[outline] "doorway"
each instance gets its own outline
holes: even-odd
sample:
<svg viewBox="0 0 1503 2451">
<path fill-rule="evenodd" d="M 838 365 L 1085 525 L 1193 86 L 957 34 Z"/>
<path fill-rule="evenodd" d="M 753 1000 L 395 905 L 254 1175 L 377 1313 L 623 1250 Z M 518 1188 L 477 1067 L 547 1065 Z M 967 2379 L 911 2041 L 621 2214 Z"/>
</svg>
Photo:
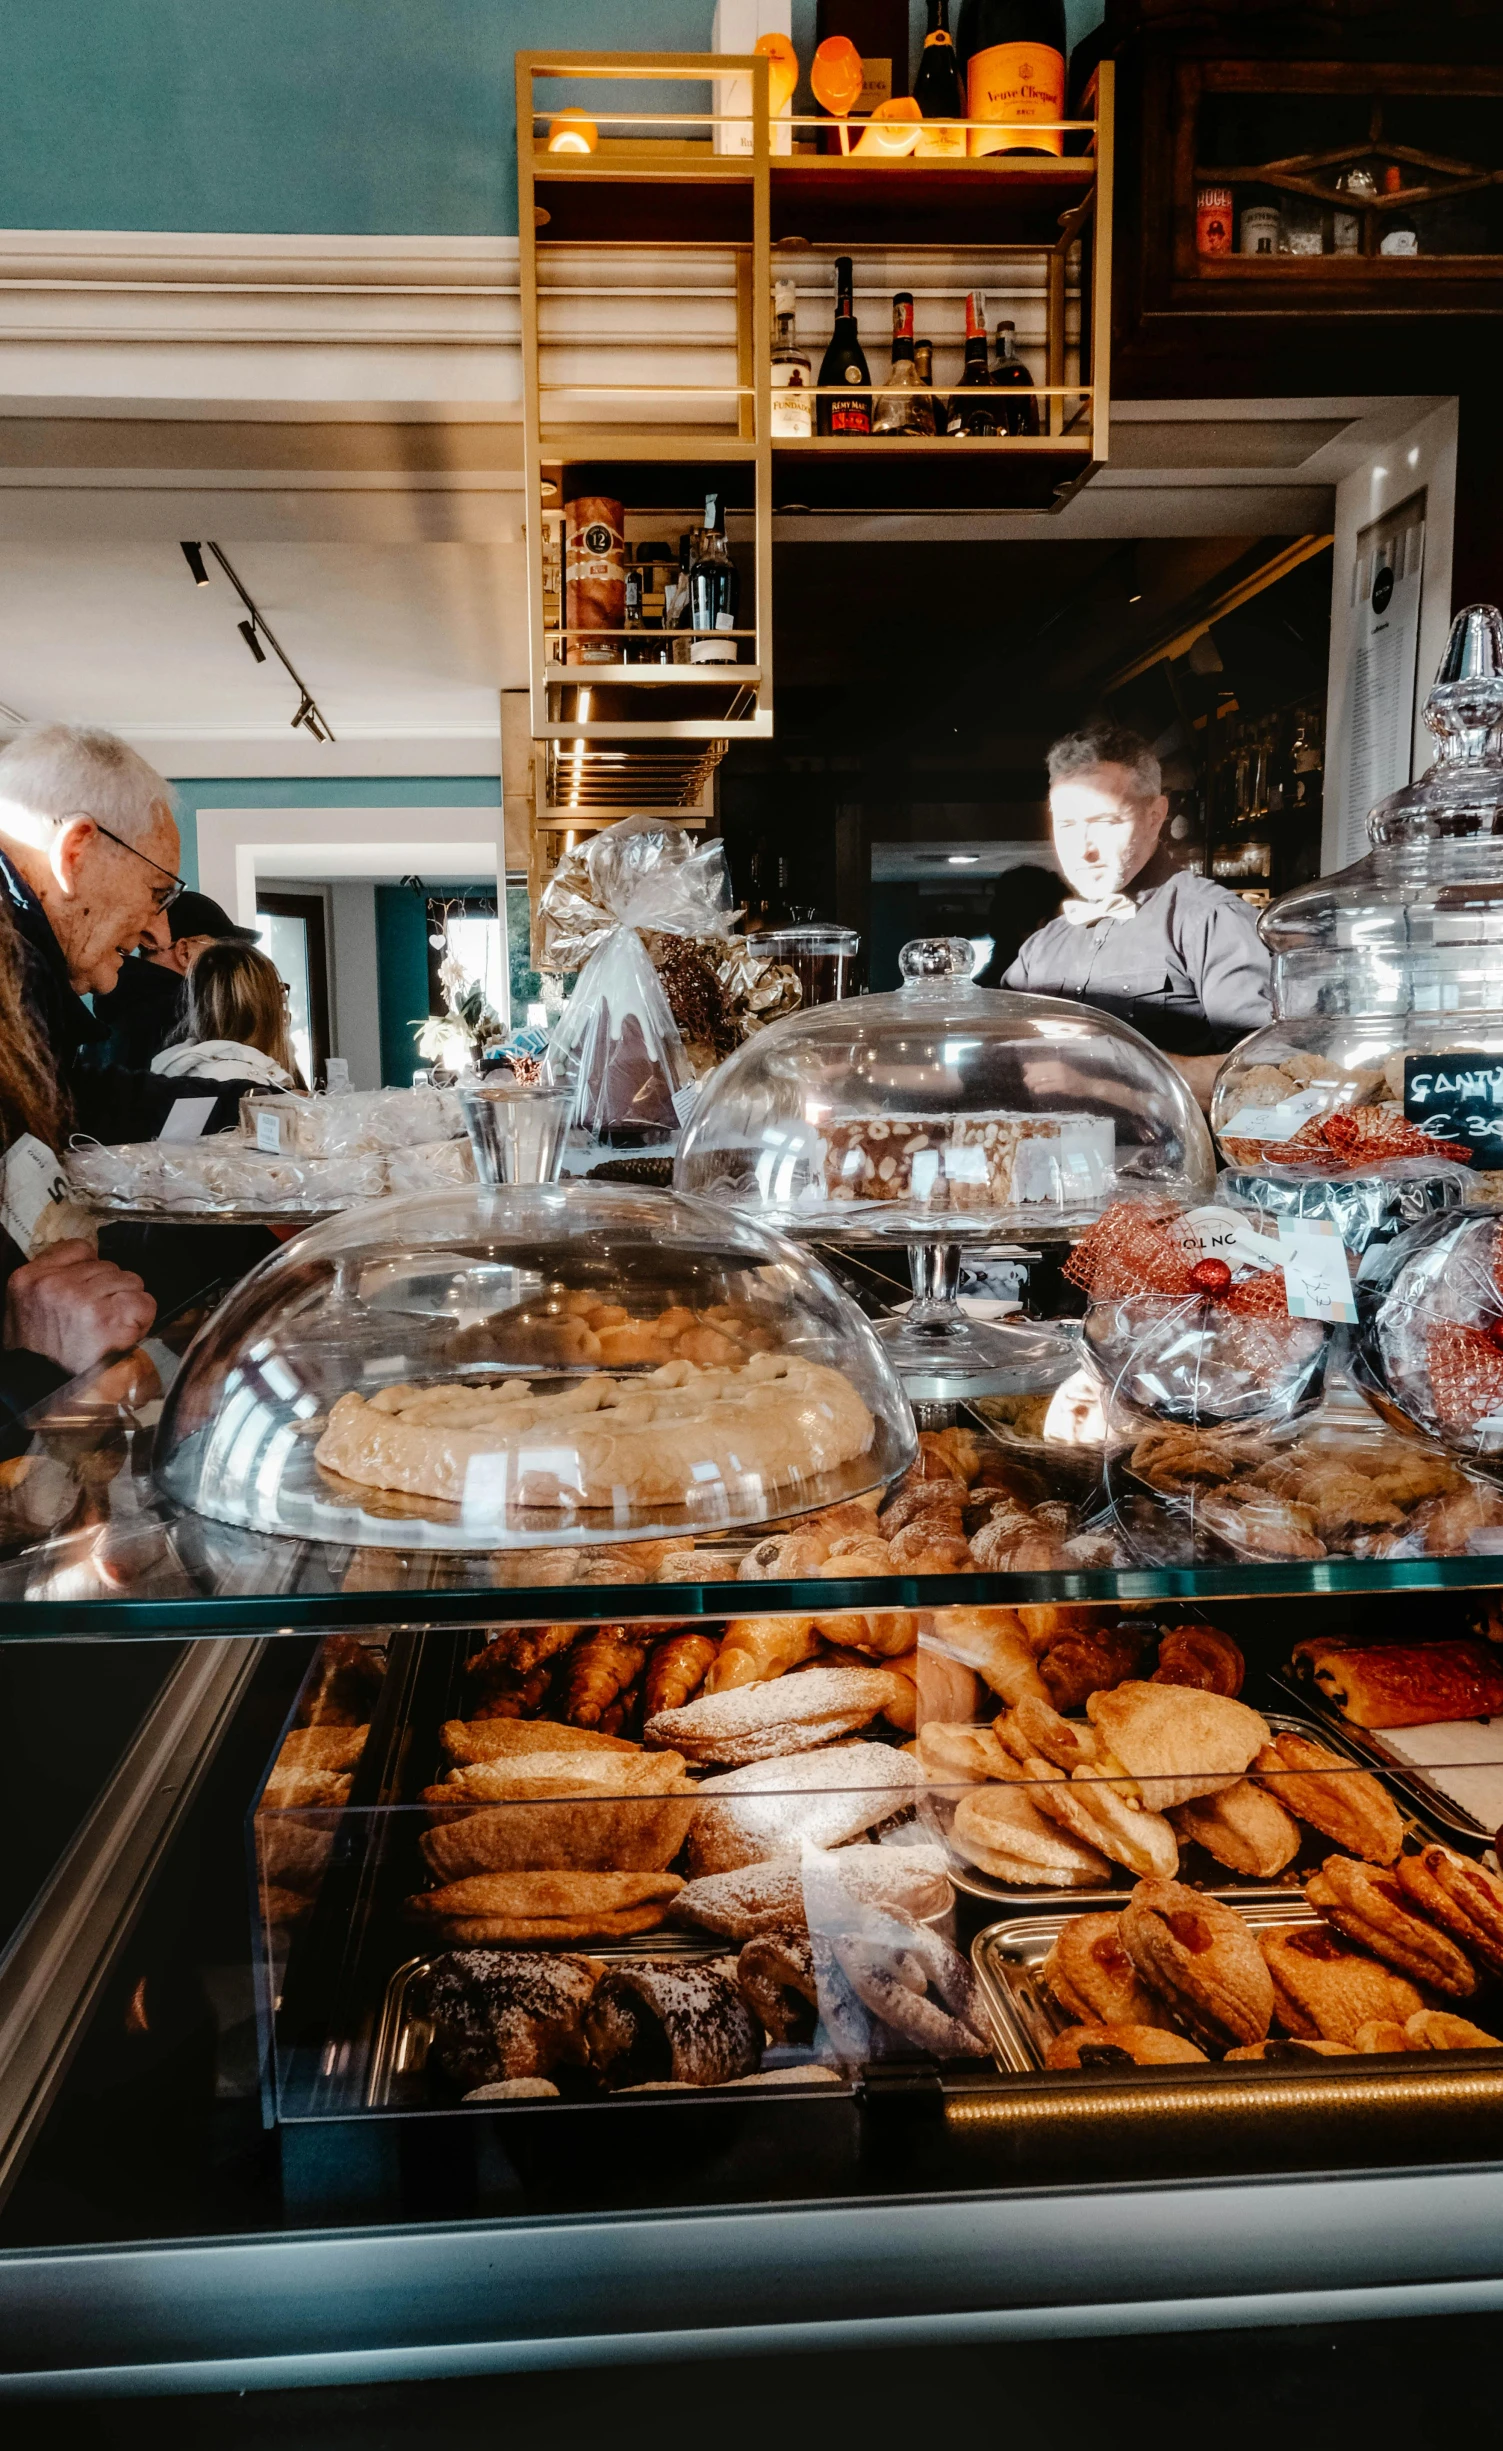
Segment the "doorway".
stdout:
<svg viewBox="0 0 1503 2451">
<path fill-rule="evenodd" d="M 290 1032 L 298 1066 L 310 1088 L 326 1080 L 331 1043 L 325 903 L 322 895 L 263 889 L 257 895 L 257 918 L 261 924 L 262 946 L 281 976 L 287 991 Z"/>
</svg>

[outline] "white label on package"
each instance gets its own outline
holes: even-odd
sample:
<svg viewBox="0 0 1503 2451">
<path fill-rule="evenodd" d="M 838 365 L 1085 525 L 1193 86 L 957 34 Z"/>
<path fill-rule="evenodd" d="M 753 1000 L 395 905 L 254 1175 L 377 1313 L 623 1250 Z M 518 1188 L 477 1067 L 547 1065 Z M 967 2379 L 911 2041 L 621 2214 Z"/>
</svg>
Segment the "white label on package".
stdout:
<svg viewBox="0 0 1503 2451">
<path fill-rule="evenodd" d="M 1288 1310 L 1291 1317 L 1355 1324 L 1357 1312 L 1346 1247 L 1334 1223 L 1313 1219 L 1281 1219 L 1277 1221 L 1280 1260 L 1284 1270 Z"/>
<path fill-rule="evenodd" d="M 263 1107 L 256 1112 L 256 1147 L 264 1153 L 281 1154 L 280 1118 L 277 1114 Z"/>
<path fill-rule="evenodd" d="M 980 1146 L 952 1145 L 944 1151 L 945 1174 L 948 1181 L 985 1188 L 989 1181 L 989 1167 L 986 1150 Z"/>
<path fill-rule="evenodd" d="M 1270 1237 L 1260 1234 L 1248 1216 L 1216 1205 L 1206 1205 L 1186 1213 L 1172 1228 L 1174 1238 L 1191 1258 L 1219 1258 L 1235 1272 L 1241 1265 L 1263 1271 L 1276 1264 L 1276 1253 Z"/>
<path fill-rule="evenodd" d="M 349 1094 L 351 1090 L 348 1060 L 331 1055 L 326 1061 L 326 1094 L 330 1096 Z"/>
<path fill-rule="evenodd" d="M 677 1119 L 681 1127 L 686 1125 L 698 1099 L 700 1083 L 696 1080 L 683 1085 L 671 1093 L 672 1102 Z"/>
<path fill-rule="evenodd" d="M 1244 1107 L 1217 1129 L 1221 1140 L 1242 1138 L 1267 1143 L 1276 1143 L 1290 1139 L 1309 1118 L 1328 1109 L 1331 1104 L 1331 1086 L 1327 1084 L 1303 1091 L 1273 1107 Z"/>
<path fill-rule="evenodd" d="M 33 1135 L 23 1135 L 0 1160 L 0 1227 L 26 1256 L 39 1219 L 49 1205 L 69 1197 L 68 1184 L 54 1152 Z"/>
<path fill-rule="evenodd" d="M 157 1136 L 159 1142 L 187 1142 L 199 1139 L 218 1102 L 215 1096 L 180 1098 L 174 1102 Z"/>
</svg>

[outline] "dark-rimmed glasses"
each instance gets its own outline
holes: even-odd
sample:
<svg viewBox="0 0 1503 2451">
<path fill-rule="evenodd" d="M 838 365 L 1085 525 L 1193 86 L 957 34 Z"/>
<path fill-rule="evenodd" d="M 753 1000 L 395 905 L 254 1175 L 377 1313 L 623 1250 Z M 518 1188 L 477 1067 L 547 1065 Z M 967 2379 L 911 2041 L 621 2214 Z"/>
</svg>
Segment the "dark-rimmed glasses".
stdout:
<svg viewBox="0 0 1503 2451">
<path fill-rule="evenodd" d="M 187 889 L 187 881 L 173 872 L 167 870 L 95 819 L 91 818 L 97 832 L 151 867 L 168 880 L 167 886 L 157 888 L 154 897 L 154 907 L 158 916 L 164 914 Z"/>
</svg>

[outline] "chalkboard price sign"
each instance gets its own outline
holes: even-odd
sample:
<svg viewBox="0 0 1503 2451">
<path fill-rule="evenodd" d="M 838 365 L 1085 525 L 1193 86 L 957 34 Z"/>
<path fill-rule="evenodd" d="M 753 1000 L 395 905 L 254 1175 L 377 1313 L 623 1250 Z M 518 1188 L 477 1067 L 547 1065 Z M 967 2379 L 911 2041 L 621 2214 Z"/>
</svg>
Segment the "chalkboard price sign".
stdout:
<svg viewBox="0 0 1503 2451">
<path fill-rule="evenodd" d="M 1470 1153 L 1466 1162 L 1478 1170 L 1503 1170 L 1503 1056 L 1480 1051 L 1452 1050 L 1441 1056 L 1406 1056 L 1404 1071 L 1404 1111 L 1406 1118 L 1433 1138 L 1465 1145 Z"/>
</svg>

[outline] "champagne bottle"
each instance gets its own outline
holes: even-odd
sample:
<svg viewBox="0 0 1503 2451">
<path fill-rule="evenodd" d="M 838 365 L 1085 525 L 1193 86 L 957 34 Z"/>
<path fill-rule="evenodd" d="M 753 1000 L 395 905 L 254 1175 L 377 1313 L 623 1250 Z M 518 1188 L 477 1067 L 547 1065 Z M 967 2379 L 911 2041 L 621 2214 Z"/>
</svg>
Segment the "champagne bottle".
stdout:
<svg viewBox="0 0 1503 2451">
<path fill-rule="evenodd" d="M 925 122 L 963 121 L 967 115 L 964 89 L 948 24 L 948 0 L 928 0 L 928 29 L 914 86 L 914 99 L 919 103 Z M 963 127 L 925 125 L 920 131 L 916 147 L 918 156 L 964 158 L 966 151 L 966 134 Z"/>
<path fill-rule="evenodd" d="M 998 151 L 1063 154 L 1063 135 L 1049 124 L 1065 117 L 1066 79 L 1066 38 L 1063 0 L 962 0 L 957 47 L 966 80 L 969 119 L 997 123 L 996 128 L 973 127 L 968 141 L 971 155 L 983 155 Z"/>
<path fill-rule="evenodd" d="M 871 377 L 860 345 L 854 308 L 853 261 L 847 256 L 836 261 L 837 303 L 835 325 L 820 368 L 817 413 L 818 432 L 824 436 L 865 436 L 872 431 Z"/>
</svg>

